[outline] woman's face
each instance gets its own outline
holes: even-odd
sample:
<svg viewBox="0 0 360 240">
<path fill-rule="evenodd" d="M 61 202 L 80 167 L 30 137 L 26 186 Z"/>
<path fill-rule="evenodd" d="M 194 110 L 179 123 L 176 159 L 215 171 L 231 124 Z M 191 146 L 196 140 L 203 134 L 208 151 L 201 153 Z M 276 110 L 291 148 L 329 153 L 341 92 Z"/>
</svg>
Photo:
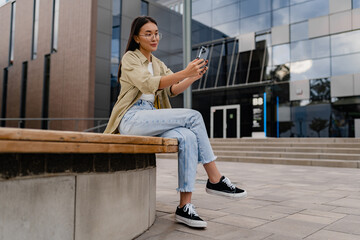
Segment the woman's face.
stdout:
<svg viewBox="0 0 360 240">
<path fill-rule="evenodd" d="M 138 36 L 134 36 L 135 41 L 140 44 L 140 51 L 144 53 L 150 53 L 156 50 L 157 50 L 158 45 L 159 41 L 158 34 L 158 29 L 157 25 L 151 22 L 148 22 L 142 26 L 139 32 Z"/>
</svg>

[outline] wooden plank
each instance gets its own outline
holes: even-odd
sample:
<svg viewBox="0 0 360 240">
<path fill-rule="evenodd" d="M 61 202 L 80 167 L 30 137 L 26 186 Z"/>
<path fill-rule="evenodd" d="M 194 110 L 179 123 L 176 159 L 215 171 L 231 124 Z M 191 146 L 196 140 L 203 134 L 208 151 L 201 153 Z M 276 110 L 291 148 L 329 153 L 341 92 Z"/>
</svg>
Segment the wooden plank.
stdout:
<svg viewBox="0 0 360 240">
<path fill-rule="evenodd" d="M 86 143 L 52 142 L 30 141 L 4 140 L 0 140 L 0 153 L 156 153 L 177 152 L 177 146 L 150 145 L 130 144 L 111 144 L 107 143 L 103 144 L 99 143 Z"/>
<path fill-rule="evenodd" d="M 163 138 L 162 144 L 167 146 L 172 145 L 176 145 L 176 146 L 178 145 L 178 141 L 177 139 L 167 138 Z"/>
<path fill-rule="evenodd" d="M 90 133 L 79 132 L 65 131 L 43 130 L 30 129 L 8 128 L 0 128 L 0 140 L 8 140 L 31 141 L 42 141 L 63 142 L 106 143 L 131 144 L 163 145 L 164 139 L 159 137 L 136 136 L 120 135 L 112 134 Z M 165 145 L 177 145 L 177 140 L 173 139 L 168 140 L 164 140 L 167 144 Z M 175 143 L 173 140 L 175 140 L 176 144 Z"/>
</svg>

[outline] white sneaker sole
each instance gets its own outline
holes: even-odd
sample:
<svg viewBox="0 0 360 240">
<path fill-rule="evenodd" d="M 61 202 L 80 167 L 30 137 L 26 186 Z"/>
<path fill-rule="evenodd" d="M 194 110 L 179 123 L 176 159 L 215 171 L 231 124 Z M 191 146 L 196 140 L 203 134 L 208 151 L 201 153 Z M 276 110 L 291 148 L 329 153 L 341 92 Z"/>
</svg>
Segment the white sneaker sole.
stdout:
<svg viewBox="0 0 360 240">
<path fill-rule="evenodd" d="M 225 197 L 231 199 L 241 199 L 247 197 L 247 192 L 245 191 L 241 193 L 228 193 L 214 190 L 206 188 L 206 192 L 209 194 L 219 196 Z"/>
<path fill-rule="evenodd" d="M 204 221 L 198 221 L 185 218 L 175 214 L 175 220 L 180 223 L 183 223 L 191 227 L 200 228 L 205 228 L 207 227 L 207 223 Z"/>
</svg>

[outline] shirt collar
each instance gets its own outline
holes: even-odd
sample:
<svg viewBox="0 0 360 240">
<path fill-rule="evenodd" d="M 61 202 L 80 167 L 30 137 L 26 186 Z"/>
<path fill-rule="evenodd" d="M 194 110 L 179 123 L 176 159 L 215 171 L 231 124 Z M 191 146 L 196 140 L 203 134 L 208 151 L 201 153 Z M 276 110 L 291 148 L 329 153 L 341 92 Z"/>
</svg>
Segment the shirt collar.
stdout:
<svg viewBox="0 0 360 240">
<path fill-rule="evenodd" d="M 137 49 L 134 51 L 136 55 L 140 58 L 141 62 L 144 63 L 148 61 L 148 60 L 139 49 Z M 154 60 L 154 57 L 151 53 L 152 60 Z"/>
</svg>

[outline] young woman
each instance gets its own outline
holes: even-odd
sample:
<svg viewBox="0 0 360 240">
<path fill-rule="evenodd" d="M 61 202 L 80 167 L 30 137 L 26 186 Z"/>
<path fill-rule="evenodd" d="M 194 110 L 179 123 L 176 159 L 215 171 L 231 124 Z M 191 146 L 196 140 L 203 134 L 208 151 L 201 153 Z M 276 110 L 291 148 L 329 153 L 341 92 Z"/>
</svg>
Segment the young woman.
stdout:
<svg viewBox="0 0 360 240">
<path fill-rule="evenodd" d="M 221 175 L 214 161 L 216 157 L 212 150 L 201 114 L 193 109 L 171 109 L 168 96 L 174 96 L 181 93 L 202 76 L 207 71 L 206 62 L 201 59 L 194 59 L 184 70 L 174 73 L 161 61 L 152 54 L 157 49 L 161 34 L 158 30 L 156 21 L 150 17 L 137 17 L 132 24 L 127 46 L 119 68 L 118 78 L 121 85 L 121 92 L 111 114 L 105 133 L 117 133 L 128 135 L 155 136 L 178 139 L 178 186 L 177 190 L 180 194 L 180 203 L 176 210 L 175 217 L 176 221 L 181 222 L 192 227 L 206 227 L 207 223 L 200 218 L 191 202 L 191 198 L 195 183 L 197 164 L 202 163 L 209 178 L 206 187 L 207 193 L 233 198 L 241 198 L 247 195 L 246 191 L 235 187 L 228 178 Z"/>
</svg>

